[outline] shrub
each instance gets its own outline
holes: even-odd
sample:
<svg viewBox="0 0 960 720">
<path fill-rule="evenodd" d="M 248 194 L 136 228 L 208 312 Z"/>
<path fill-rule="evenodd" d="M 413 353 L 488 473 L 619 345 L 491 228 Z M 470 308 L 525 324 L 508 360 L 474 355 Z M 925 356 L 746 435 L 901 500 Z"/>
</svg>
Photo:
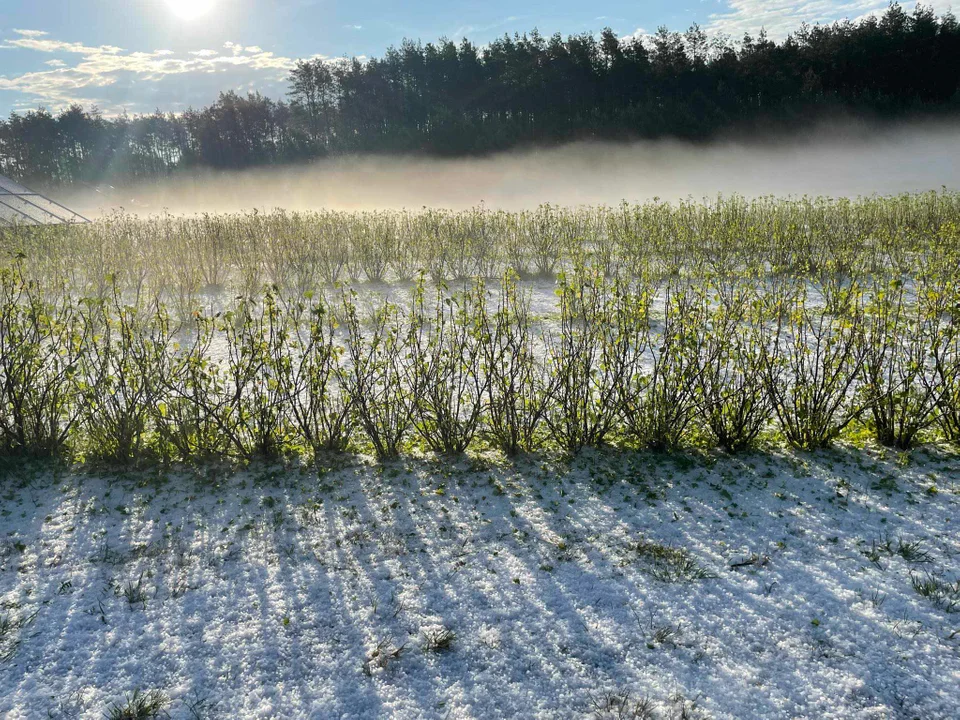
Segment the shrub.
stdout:
<svg viewBox="0 0 960 720">
<path fill-rule="evenodd" d="M 347 448 L 353 429 L 353 403 L 340 383 L 343 373 L 341 362 L 344 349 L 335 342 L 336 322 L 328 307 L 322 301 L 309 298 L 309 303 L 299 300 L 288 306 L 292 327 L 289 340 L 294 358 L 288 372 L 280 373 L 277 378 L 293 424 L 314 455 L 326 452 L 339 452 Z"/>
<path fill-rule="evenodd" d="M 711 327 L 705 329 L 704 350 L 698 356 L 699 365 L 698 372 L 701 413 L 717 445 L 729 452 L 739 452 L 752 444 L 770 417 L 771 407 L 761 371 L 760 341 L 756 327 L 750 324 L 749 313 L 750 299 L 744 290 L 737 290 L 732 302 L 721 303 L 712 315 Z"/>
<path fill-rule="evenodd" d="M 692 290 L 678 286 L 668 286 L 666 291 L 664 317 L 661 332 L 655 332 L 648 326 L 646 344 L 651 350 L 653 367 L 648 371 L 633 373 L 629 382 L 622 384 L 620 402 L 627 431 L 633 439 L 643 446 L 658 450 L 664 450 L 680 446 L 698 409 L 698 394 L 701 368 L 709 363 L 702 362 L 701 353 L 706 351 L 701 300 Z"/>
<path fill-rule="evenodd" d="M 55 457 L 65 453 L 68 441 L 81 415 L 80 386 L 77 376 L 79 364 L 87 345 L 86 328 L 75 304 L 68 301 L 46 302 L 37 283 L 24 279 L 21 262 L 9 268 L 0 268 L 0 454 Z"/>
<path fill-rule="evenodd" d="M 560 300 L 561 324 L 557 341 L 548 346 L 553 400 L 545 417 L 552 434 L 564 450 L 575 454 L 584 446 L 600 446 L 620 418 L 619 402 L 622 388 L 628 386 L 637 372 L 644 345 L 643 326 L 647 311 L 647 295 L 615 281 L 609 289 L 601 274 L 580 269 L 573 280 L 561 275 L 558 293 Z"/>
<path fill-rule="evenodd" d="M 760 347 L 760 363 L 774 413 L 788 442 L 800 449 L 812 449 L 828 445 L 862 410 L 853 397 L 864 358 L 863 344 L 861 336 L 863 325 L 862 299 L 859 293 L 850 293 L 842 315 L 836 316 L 817 310 L 806 299 L 806 289 L 802 285 L 791 294 L 771 298 L 773 322 L 769 341 Z"/>
<path fill-rule="evenodd" d="M 481 319 L 482 349 L 481 361 L 485 376 L 486 412 L 483 433 L 494 445 L 508 454 L 534 450 L 538 441 L 538 430 L 547 411 L 548 401 L 553 392 L 552 381 L 538 355 L 529 317 L 529 300 L 520 294 L 515 273 L 509 272 L 504 276 L 496 311 L 484 314 Z"/>
<path fill-rule="evenodd" d="M 165 345 L 157 342 L 154 329 L 147 326 L 152 317 L 145 308 L 123 304 L 116 287 L 111 301 L 89 300 L 84 318 L 88 340 L 80 360 L 80 392 L 83 410 L 83 424 L 90 455 L 110 462 L 125 463 L 136 461 L 148 446 L 153 410 L 158 403 Z"/>
<path fill-rule="evenodd" d="M 472 440 L 480 422 L 487 380 L 480 367 L 482 318 L 484 313 L 484 295 L 482 285 L 474 292 L 447 296 L 443 286 L 438 286 L 434 312 L 429 314 L 425 311 L 423 278 L 416 290 L 412 313 L 412 387 L 416 400 L 414 406 L 414 424 L 419 434 L 432 450 L 439 453 L 463 453 Z M 481 303 L 474 308 L 474 301 Z"/>
<path fill-rule="evenodd" d="M 370 319 L 370 327 L 366 337 L 362 330 L 354 295 L 344 294 L 342 300 L 346 320 L 348 367 L 338 369 L 338 376 L 357 414 L 361 426 L 371 443 L 378 458 L 385 459 L 396 457 L 399 453 L 401 444 L 412 423 L 415 410 L 415 399 L 411 386 L 410 338 L 406 332 L 397 307 L 386 302 L 377 308 Z"/>
<path fill-rule="evenodd" d="M 940 380 L 928 362 L 936 347 L 940 320 L 936 307 L 940 300 L 932 289 L 922 288 L 920 300 L 911 307 L 907 303 L 905 285 L 900 278 L 876 287 L 864 318 L 865 332 L 859 337 L 863 343 L 862 388 L 864 403 L 870 412 L 877 441 L 884 445 L 906 450 L 914 446 L 918 433 L 934 422 L 937 404 L 942 394 Z"/>
</svg>

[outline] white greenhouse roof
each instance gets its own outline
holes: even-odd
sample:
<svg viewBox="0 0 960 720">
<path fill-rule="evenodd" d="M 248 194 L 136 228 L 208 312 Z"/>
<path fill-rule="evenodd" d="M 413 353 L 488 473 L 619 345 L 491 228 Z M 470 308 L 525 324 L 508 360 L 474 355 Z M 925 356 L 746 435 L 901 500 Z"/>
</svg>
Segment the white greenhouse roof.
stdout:
<svg viewBox="0 0 960 720">
<path fill-rule="evenodd" d="M 0 174 L 0 226 L 46 225 L 89 222 L 86 218 L 58 203 Z"/>
</svg>

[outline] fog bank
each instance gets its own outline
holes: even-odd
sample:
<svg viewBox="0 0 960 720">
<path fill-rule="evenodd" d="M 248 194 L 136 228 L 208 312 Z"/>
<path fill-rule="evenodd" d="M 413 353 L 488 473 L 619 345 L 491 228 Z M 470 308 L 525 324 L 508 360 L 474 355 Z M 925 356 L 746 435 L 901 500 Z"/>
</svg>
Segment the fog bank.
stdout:
<svg viewBox="0 0 960 720">
<path fill-rule="evenodd" d="M 853 123 L 824 124 L 801 135 L 718 141 L 710 144 L 693 144 L 670 140 L 623 143 L 579 142 L 551 149 L 519 150 L 481 158 L 457 159 L 428 159 L 362 156 L 319 161 L 311 165 L 198 175 L 123 187 L 87 189 L 61 194 L 59 198 L 90 218 L 120 208 L 140 214 L 218 212 L 279 208 L 293 210 L 445 207 L 456 209 L 483 204 L 491 208 L 519 210 L 547 202 L 560 205 L 615 204 L 623 200 L 639 202 L 655 197 L 671 200 L 740 194 L 748 197 L 798 195 L 852 196 L 960 188 L 960 121 L 882 127 Z"/>
</svg>

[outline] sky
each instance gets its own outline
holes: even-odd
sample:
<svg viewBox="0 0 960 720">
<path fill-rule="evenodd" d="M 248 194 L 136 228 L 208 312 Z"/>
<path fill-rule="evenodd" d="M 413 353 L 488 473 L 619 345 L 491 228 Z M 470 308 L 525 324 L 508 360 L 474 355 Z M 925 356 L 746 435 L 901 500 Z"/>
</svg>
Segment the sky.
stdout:
<svg viewBox="0 0 960 720">
<path fill-rule="evenodd" d="M 695 22 L 712 34 L 721 33 L 736 39 L 763 28 L 777 40 L 804 23 L 825 23 L 884 11 L 888 0 L 673 0 L 576 2 L 569 0 L 488 1 L 481 3 L 458 0 L 423 0 L 401 3 L 384 0 L 65 0 L 0 0 L 0 116 L 43 106 L 55 112 L 73 103 L 98 108 L 106 115 L 181 110 L 210 104 L 221 90 L 256 91 L 277 99 L 285 95 L 287 74 L 298 58 L 376 57 L 406 38 L 428 42 L 444 37 L 484 44 L 501 35 L 538 29 L 542 34 L 592 32 L 610 27 L 620 35 L 648 34 L 663 24 L 672 30 L 685 30 Z M 934 0 L 933 7 L 939 12 L 949 9 L 949 2 Z M 914 2 L 903 2 L 904 9 L 911 10 Z"/>
</svg>

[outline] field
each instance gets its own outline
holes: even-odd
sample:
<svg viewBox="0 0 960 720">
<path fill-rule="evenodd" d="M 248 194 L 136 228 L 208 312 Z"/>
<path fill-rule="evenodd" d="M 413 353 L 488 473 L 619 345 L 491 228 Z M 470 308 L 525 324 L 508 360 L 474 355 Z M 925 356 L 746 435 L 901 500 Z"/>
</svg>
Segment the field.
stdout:
<svg viewBox="0 0 960 720">
<path fill-rule="evenodd" d="M 0 457 L 5 469 L 0 508 L 0 712 L 8 717 L 242 717 L 951 718 L 960 714 L 960 543 L 952 526 L 960 496 L 960 194 L 946 192 L 855 200 L 722 198 L 715 201 L 527 211 L 258 213 L 183 218 L 111 216 L 87 226 L 15 230 L 0 236 Z"/>
</svg>

